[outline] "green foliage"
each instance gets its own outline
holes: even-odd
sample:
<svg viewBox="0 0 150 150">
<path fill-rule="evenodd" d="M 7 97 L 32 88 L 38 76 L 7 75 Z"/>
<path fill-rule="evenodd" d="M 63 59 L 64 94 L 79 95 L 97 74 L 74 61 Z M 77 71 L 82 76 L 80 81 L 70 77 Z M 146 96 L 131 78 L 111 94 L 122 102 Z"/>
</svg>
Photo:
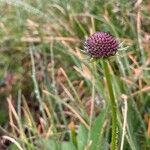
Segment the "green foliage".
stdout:
<svg viewBox="0 0 150 150">
<path fill-rule="evenodd" d="M 102 147 L 103 143 L 102 144 L 103 134 L 104 130 L 103 132 L 104 121 L 108 110 L 109 109 L 106 109 L 102 110 L 102 111 L 96 119 L 94 123 L 93 122 L 90 134 L 90 139 L 92 142 L 90 149 L 91 150 L 98 150 Z"/>
<path fill-rule="evenodd" d="M 14 144 L 10 146 L 9 149 L 10 150 L 18 150 L 18 147 Z"/>
<path fill-rule="evenodd" d="M 60 150 L 60 145 L 56 140 L 52 140 L 48 139 L 46 140 L 40 140 L 41 144 L 41 149 L 46 150 Z"/>
<path fill-rule="evenodd" d="M 68 150 L 73 149 L 71 150 L 76 150 L 75 146 L 70 142 L 63 142 L 61 145 L 61 150 Z"/>
<path fill-rule="evenodd" d="M 81 124 L 79 127 L 77 135 L 77 138 L 78 150 L 84 150 L 87 144 L 88 136 L 88 131 L 85 127 L 85 126 Z"/>
</svg>

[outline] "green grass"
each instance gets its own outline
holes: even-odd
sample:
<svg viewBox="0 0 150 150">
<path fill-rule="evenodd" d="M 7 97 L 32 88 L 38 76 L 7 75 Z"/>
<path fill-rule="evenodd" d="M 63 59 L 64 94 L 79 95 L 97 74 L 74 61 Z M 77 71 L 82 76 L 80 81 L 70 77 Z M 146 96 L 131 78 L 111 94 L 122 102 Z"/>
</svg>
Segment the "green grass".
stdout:
<svg viewBox="0 0 150 150">
<path fill-rule="evenodd" d="M 110 58 L 109 63 L 109 67 L 114 95 L 117 103 L 118 141 L 117 146 L 119 150 L 146 150 L 150 149 L 150 62 L 149 58 L 150 56 L 150 28 L 150 19 L 149 10 L 150 2 L 145 0 L 141 3 L 135 3 L 128 0 L 111 1 L 103 0 L 84 1 L 78 0 L 29 0 L 20 1 L 18 0 L 0 0 L 0 105 L 0 137 L 1 135 L 0 147 L 6 147 L 6 142 L 10 141 L 9 150 L 16 150 L 20 149 L 27 150 L 100 150 L 106 150 L 110 149 L 111 143 L 112 118 L 111 117 L 111 105 L 104 75 L 103 64 L 101 63 L 91 62 L 88 56 L 82 53 L 84 40 L 90 35 L 96 31 L 106 31 L 116 36 L 121 44 L 118 52 L 116 56 Z"/>
</svg>

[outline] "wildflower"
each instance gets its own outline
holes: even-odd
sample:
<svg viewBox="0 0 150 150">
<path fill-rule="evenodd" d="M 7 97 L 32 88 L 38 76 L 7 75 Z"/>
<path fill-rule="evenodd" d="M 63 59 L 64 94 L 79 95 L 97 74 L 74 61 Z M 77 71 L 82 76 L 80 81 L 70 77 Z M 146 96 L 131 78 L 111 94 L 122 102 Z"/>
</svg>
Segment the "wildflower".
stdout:
<svg viewBox="0 0 150 150">
<path fill-rule="evenodd" d="M 115 55 L 117 51 L 118 47 L 118 42 L 113 36 L 108 33 L 104 32 L 97 32 L 95 33 L 88 38 L 85 42 L 84 46 L 85 50 L 91 57 L 96 58 L 107 58 L 107 57 Z"/>
</svg>

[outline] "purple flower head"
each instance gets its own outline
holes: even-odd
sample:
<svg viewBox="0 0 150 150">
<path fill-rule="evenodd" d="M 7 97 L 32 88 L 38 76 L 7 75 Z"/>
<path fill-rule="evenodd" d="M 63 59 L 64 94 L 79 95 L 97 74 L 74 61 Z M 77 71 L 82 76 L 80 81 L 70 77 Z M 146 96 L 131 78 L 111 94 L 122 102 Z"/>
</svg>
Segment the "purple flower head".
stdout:
<svg viewBox="0 0 150 150">
<path fill-rule="evenodd" d="M 91 57 L 96 58 L 104 58 L 115 55 L 117 51 L 118 47 L 118 42 L 113 36 L 108 33 L 104 32 L 97 32 L 95 33 L 88 38 L 85 42 L 84 47 L 86 51 Z"/>
</svg>

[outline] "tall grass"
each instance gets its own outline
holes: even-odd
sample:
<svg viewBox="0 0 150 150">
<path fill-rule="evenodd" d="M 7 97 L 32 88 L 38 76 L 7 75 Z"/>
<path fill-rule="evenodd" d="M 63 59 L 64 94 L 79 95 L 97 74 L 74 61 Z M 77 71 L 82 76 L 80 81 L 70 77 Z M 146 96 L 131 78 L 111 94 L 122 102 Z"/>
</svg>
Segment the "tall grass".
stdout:
<svg viewBox="0 0 150 150">
<path fill-rule="evenodd" d="M 0 94 L 1 104 L 0 108 L 1 138 L 0 147 L 6 147 L 9 140 L 9 148 L 13 150 L 17 149 L 32 150 L 40 149 L 49 150 L 89 150 L 110 149 L 111 137 L 111 114 L 109 96 L 107 92 L 104 74 L 103 65 L 100 63 L 91 62 L 89 57 L 83 53 L 83 42 L 88 36 L 96 31 L 104 31 L 109 32 L 118 38 L 122 44 L 117 55 L 111 58 L 109 68 L 111 75 L 111 80 L 117 104 L 118 139 L 117 148 L 126 150 L 146 150 L 150 149 L 150 97 L 149 93 L 150 87 L 150 69 L 149 52 L 150 48 L 149 43 L 150 32 L 149 27 L 150 23 L 149 8 L 149 1 L 140 1 L 134 2 L 126 0 L 115 1 L 97 0 L 90 1 L 49 0 L 26 0 L 22 1 L 18 0 L 0 0 Z"/>
</svg>

